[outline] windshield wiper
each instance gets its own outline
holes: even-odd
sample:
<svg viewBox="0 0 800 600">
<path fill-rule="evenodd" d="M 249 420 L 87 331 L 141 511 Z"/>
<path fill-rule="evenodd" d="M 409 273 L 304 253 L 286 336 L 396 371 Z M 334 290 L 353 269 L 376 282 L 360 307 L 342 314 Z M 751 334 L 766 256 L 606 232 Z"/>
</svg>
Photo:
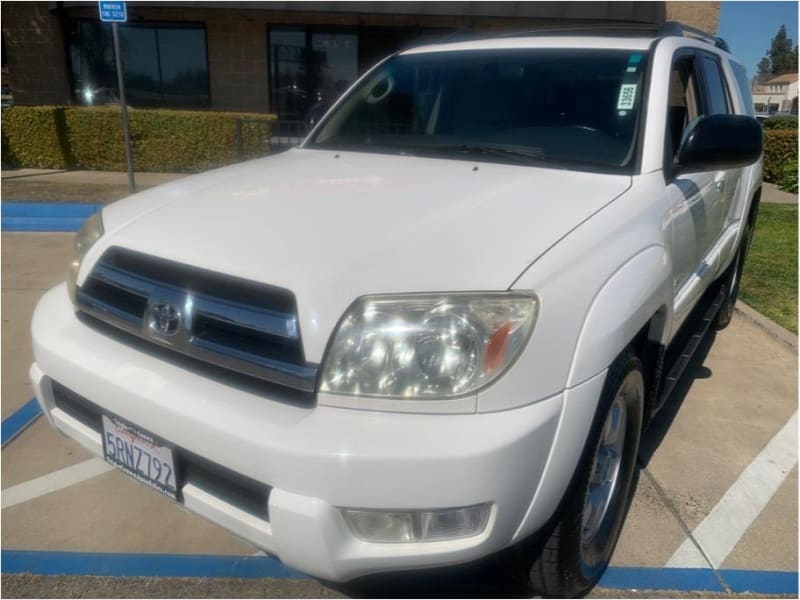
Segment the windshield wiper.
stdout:
<svg viewBox="0 0 800 600">
<path fill-rule="evenodd" d="M 537 162 L 545 160 L 543 153 L 540 149 L 524 146 L 493 144 L 435 144 L 428 146 L 420 146 L 419 150 L 429 150 L 457 154 L 473 155 L 478 155 L 501 158 L 511 159 L 528 164 L 532 162 Z"/>
</svg>

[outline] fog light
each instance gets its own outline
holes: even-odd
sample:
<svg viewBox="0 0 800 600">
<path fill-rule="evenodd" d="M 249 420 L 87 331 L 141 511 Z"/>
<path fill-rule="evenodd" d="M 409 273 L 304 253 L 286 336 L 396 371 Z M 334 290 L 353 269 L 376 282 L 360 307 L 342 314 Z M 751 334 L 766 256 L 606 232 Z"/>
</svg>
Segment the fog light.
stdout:
<svg viewBox="0 0 800 600">
<path fill-rule="evenodd" d="M 436 510 L 414 511 L 373 510 L 357 509 L 342 509 L 345 519 L 355 534 L 366 541 L 391 543 L 402 542 L 440 541 L 468 537 L 482 533 L 486 526 L 490 512 L 490 504 L 481 504 L 474 506 Z"/>
</svg>

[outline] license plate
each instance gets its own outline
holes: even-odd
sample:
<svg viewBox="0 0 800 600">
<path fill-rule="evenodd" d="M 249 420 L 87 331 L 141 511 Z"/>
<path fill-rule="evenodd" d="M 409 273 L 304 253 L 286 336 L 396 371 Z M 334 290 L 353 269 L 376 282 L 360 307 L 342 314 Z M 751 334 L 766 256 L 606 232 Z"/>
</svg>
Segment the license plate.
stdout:
<svg viewBox="0 0 800 600">
<path fill-rule="evenodd" d="M 177 487 L 172 448 L 160 444 L 150 435 L 118 418 L 103 415 L 103 443 L 105 460 L 139 481 L 152 487 L 173 499 L 177 499 Z"/>
</svg>

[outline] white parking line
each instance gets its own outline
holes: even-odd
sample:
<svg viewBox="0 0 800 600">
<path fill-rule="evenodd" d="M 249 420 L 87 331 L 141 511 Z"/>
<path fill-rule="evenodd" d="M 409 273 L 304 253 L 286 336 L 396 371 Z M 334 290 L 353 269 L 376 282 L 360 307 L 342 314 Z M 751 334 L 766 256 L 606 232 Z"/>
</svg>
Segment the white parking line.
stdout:
<svg viewBox="0 0 800 600">
<path fill-rule="evenodd" d="M 692 535 L 710 561 L 713 568 L 719 568 L 747 530 L 769 502 L 798 461 L 798 419 L 796 411 L 784 426 L 741 474 L 703 521 L 697 526 Z M 666 567 L 707 567 L 707 563 L 691 539 L 687 539 L 666 563 Z"/>
<path fill-rule="evenodd" d="M 0 494 L 2 501 L 2 510 L 16 505 L 65 488 L 97 476 L 114 468 L 98 458 L 93 458 L 83 462 L 70 466 L 29 481 L 4 489 Z"/>
</svg>

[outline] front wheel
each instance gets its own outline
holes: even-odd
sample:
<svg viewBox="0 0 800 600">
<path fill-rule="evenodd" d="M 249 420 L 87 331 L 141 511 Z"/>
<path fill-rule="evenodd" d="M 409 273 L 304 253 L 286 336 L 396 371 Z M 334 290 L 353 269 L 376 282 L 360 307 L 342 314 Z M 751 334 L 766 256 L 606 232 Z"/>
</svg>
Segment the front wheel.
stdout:
<svg viewBox="0 0 800 600">
<path fill-rule="evenodd" d="M 632 351 L 626 351 L 615 362 L 609 371 L 592 429 L 586 444 L 583 457 L 563 504 L 557 523 L 542 552 L 529 567 L 528 575 L 531 586 L 546 597 L 573 597 L 583 595 L 595 585 L 608 565 L 617 541 L 634 492 L 637 473 L 636 460 L 641 434 L 645 392 L 645 384 L 641 362 Z"/>
</svg>

